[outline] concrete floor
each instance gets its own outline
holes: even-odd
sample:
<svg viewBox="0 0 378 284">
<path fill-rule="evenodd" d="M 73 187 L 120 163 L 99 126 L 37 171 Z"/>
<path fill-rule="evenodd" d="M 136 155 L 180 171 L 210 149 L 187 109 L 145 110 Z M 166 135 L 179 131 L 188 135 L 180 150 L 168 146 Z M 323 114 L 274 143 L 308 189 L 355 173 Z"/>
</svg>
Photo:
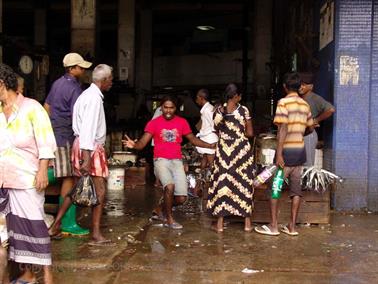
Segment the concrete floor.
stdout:
<svg viewBox="0 0 378 284">
<path fill-rule="evenodd" d="M 150 223 L 148 219 L 152 207 L 159 193 L 150 187 L 127 190 L 123 192 L 109 191 L 106 214 L 103 220 L 103 232 L 117 243 L 117 247 L 107 248 L 100 247 L 92 248 L 86 244 L 88 238 L 68 238 L 58 241 L 53 241 L 53 250 L 54 272 L 56 283 L 213 283 L 378 283 L 378 214 L 332 214 L 330 225 L 300 226 L 298 238 L 281 234 L 278 238 L 243 232 L 243 224 L 238 222 L 229 223 L 223 234 L 218 234 L 210 230 L 211 218 L 199 213 L 193 202 L 185 208 L 176 210 L 177 220 L 184 225 L 184 230 L 174 231 L 164 228 L 158 223 Z M 89 224 L 90 218 L 84 210 L 82 223 Z M 242 273 L 245 268 L 251 273 Z"/>
</svg>

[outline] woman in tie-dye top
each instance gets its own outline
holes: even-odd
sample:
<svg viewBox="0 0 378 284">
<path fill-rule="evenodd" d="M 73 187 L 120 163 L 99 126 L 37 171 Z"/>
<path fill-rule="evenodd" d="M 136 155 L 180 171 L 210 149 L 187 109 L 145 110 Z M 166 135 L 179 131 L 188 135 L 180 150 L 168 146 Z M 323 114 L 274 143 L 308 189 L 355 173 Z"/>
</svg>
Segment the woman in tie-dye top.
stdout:
<svg viewBox="0 0 378 284">
<path fill-rule="evenodd" d="M 56 148 L 55 139 L 48 115 L 40 104 L 35 100 L 24 97 L 21 93 L 17 93 L 17 82 L 16 75 L 10 67 L 4 64 L 0 64 L 0 201 L 0 211 L 6 215 L 9 240 L 9 258 L 18 263 L 34 264 L 43 266 L 45 283 L 53 283 L 51 268 L 51 256 L 50 239 L 47 228 L 44 222 L 44 189 L 48 186 L 47 170 L 49 159 L 53 159 Z M 34 282 L 37 278 L 30 268 L 26 268 L 19 281 Z"/>
</svg>

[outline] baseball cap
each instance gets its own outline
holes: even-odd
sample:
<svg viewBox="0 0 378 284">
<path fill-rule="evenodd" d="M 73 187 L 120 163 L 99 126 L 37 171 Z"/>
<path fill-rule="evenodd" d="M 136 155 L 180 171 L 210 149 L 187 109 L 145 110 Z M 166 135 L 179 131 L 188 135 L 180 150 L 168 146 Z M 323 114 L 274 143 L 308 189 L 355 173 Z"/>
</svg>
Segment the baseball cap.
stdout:
<svg viewBox="0 0 378 284">
<path fill-rule="evenodd" d="M 84 60 L 82 56 L 77 53 L 70 53 L 66 54 L 63 60 L 63 66 L 65 67 L 69 67 L 77 65 L 83 68 L 89 68 L 92 64 L 93 63 Z"/>
</svg>

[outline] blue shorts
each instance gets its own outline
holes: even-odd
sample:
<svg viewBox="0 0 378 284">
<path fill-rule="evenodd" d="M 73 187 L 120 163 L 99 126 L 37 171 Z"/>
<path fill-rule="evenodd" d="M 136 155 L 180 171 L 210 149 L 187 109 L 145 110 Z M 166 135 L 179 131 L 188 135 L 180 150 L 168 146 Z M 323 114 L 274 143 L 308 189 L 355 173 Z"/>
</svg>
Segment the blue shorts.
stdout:
<svg viewBox="0 0 378 284">
<path fill-rule="evenodd" d="M 174 196 L 187 196 L 188 189 L 186 175 L 184 169 L 183 163 L 181 159 L 174 159 L 154 158 L 154 170 L 155 176 L 159 179 L 162 184 L 164 188 L 170 184 L 174 184 Z"/>
</svg>

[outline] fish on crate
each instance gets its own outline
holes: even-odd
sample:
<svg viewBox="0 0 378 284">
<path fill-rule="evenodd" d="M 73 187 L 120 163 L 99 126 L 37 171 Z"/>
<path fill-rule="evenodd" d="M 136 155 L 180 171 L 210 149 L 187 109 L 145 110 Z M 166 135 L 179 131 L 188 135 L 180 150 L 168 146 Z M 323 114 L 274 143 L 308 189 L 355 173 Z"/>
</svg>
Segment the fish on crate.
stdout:
<svg viewBox="0 0 378 284">
<path fill-rule="evenodd" d="M 342 184 L 345 180 L 341 177 L 329 171 L 314 166 L 312 167 L 304 167 L 301 177 L 301 182 L 304 189 L 308 190 L 312 190 L 321 193 L 327 190 L 330 185 L 338 182 Z"/>
</svg>

